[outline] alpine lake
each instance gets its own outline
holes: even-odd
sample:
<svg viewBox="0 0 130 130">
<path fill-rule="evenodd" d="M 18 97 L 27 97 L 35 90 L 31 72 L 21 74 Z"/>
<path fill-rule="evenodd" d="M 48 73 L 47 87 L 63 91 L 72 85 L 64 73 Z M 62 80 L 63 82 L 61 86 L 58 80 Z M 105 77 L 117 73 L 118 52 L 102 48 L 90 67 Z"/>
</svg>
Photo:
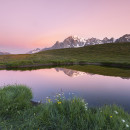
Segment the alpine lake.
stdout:
<svg viewBox="0 0 130 130">
<path fill-rule="evenodd" d="M 50 99 L 54 101 L 55 101 L 55 95 L 58 93 L 64 92 L 65 96 L 66 99 L 71 98 L 74 96 L 83 98 L 88 104 L 89 107 L 97 107 L 105 105 L 105 104 L 110 105 L 115 104 L 122 107 L 124 109 L 129 112 L 130 112 L 130 69 L 124 68 L 117 68 L 100 66 L 88 65 L 75 65 L 73 66 L 54 66 L 47 68 L 32 68 L 30 69 L 26 68 L 19 70 L 21 69 L 7 70 L 0 70 L 0 87 L 6 86 L 9 85 L 20 84 L 28 86 L 32 90 L 33 94 L 33 98 L 32 100 L 38 102 L 36 101 L 46 102 L 46 97 L 52 98 Z"/>
</svg>

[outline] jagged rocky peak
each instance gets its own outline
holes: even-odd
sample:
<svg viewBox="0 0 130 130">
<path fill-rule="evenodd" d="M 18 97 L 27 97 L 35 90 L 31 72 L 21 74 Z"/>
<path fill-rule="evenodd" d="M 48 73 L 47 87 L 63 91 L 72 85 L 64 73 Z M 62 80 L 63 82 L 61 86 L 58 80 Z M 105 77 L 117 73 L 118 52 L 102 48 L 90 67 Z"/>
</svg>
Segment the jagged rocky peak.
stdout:
<svg viewBox="0 0 130 130">
<path fill-rule="evenodd" d="M 85 39 L 74 36 L 70 36 L 67 38 L 62 42 L 57 42 L 49 49 L 54 49 L 67 48 L 72 48 L 81 47 L 85 46 L 86 40 Z"/>
<path fill-rule="evenodd" d="M 114 38 L 113 37 L 109 39 L 110 38 L 105 37 L 102 41 L 104 43 L 113 43 L 114 42 Z"/>
<path fill-rule="evenodd" d="M 130 42 L 130 34 L 126 34 L 124 35 L 115 41 L 118 42 Z"/>
<path fill-rule="evenodd" d="M 67 38 L 62 42 L 62 43 L 64 47 L 65 49 L 65 47 L 68 48 L 72 48 L 81 47 L 85 45 L 86 40 L 85 40 L 82 38 L 80 38 L 76 36 L 71 36 Z"/>
<path fill-rule="evenodd" d="M 86 40 L 87 39 L 80 37 L 79 37 L 75 35 L 71 37 L 73 38 L 73 39 L 78 41 L 79 42 L 84 42 L 85 44 Z"/>
<path fill-rule="evenodd" d="M 69 43 L 76 42 L 84 42 L 85 44 L 86 40 L 86 39 L 79 37 L 75 35 L 74 36 L 70 36 L 63 41 L 64 42 L 71 42 Z"/>
<path fill-rule="evenodd" d="M 86 44 L 86 46 L 89 45 L 102 44 L 103 43 L 102 40 L 95 38 L 92 37 L 92 38 L 87 39 L 85 46 Z"/>
<path fill-rule="evenodd" d="M 0 55 L 9 55 L 11 53 L 7 52 L 4 52 L 0 51 Z"/>
<path fill-rule="evenodd" d="M 56 46 L 60 46 L 60 42 L 58 41 L 51 47 Z"/>
<path fill-rule="evenodd" d="M 126 39 L 130 39 L 130 34 L 126 34 L 123 36 L 122 37 Z"/>
<path fill-rule="evenodd" d="M 61 43 L 58 41 L 57 40 L 55 44 L 59 45 Z"/>
<path fill-rule="evenodd" d="M 51 48 L 52 49 L 60 49 L 61 48 L 61 44 L 58 40 Z"/>
<path fill-rule="evenodd" d="M 103 40 L 105 41 L 109 40 L 106 36 Z"/>
<path fill-rule="evenodd" d="M 68 44 L 70 44 L 74 42 L 74 38 L 73 40 L 72 36 L 71 36 L 67 38 L 63 41 L 63 43 Z"/>
<path fill-rule="evenodd" d="M 36 48 L 35 51 L 37 51 L 42 50 L 40 48 Z"/>
<path fill-rule="evenodd" d="M 73 36 L 70 36 L 64 40 L 63 43 L 70 44 L 71 43 L 78 42 L 78 40 L 73 38 Z"/>
<path fill-rule="evenodd" d="M 36 48 L 36 49 L 30 51 L 26 54 L 31 54 L 40 52 L 42 50 L 40 48 Z"/>
</svg>

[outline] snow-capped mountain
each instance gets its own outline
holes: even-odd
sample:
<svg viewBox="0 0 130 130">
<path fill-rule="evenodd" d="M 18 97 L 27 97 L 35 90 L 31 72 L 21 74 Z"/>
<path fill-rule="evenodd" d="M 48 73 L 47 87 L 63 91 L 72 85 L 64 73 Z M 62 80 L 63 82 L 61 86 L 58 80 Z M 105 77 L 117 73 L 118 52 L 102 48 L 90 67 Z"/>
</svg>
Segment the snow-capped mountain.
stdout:
<svg viewBox="0 0 130 130">
<path fill-rule="evenodd" d="M 130 34 L 127 34 L 123 36 L 118 39 L 115 40 L 114 38 L 110 38 L 110 39 L 106 37 L 105 38 L 101 40 L 96 38 L 89 38 L 87 39 L 76 36 L 70 36 L 67 38 L 62 42 L 57 41 L 52 47 L 40 49 L 38 48 L 32 51 L 28 52 L 28 54 L 31 54 L 36 53 L 41 51 L 50 50 L 56 49 L 69 48 L 75 48 L 82 47 L 90 45 L 102 44 L 109 43 L 125 42 L 130 42 Z"/>
<path fill-rule="evenodd" d="M 0 55 L 9 55 L 11 53 L 5 52 L 1 52 L 0 50 Z"/>
<path fill-rule="evenodd" d="M 114 42 L 114 38 L 108 39 L 107 37 L 102 40 L 95 38 L 91 38 L 87 39 L 81 38 L 77 36 L 71 36 L 67 38 L 62 42 L 57 41 L 50 49 L 54 49 L 69 48 L 75 48 L 82 47 L 90 45 L 102 44 L 107 43 L 113 43 Z"/>
<path fill-rule="evenodd" d="M 37 49 L 32 50 L 26 53 L 28 54 L 32 54 L 40 52 L 42 50 L 39 48 L 35 48 Z"/>
<path fill-rule="evenodd" d="M 77 36 L 70 36 L 67 38 L 62 42 L 57 41 L 53 46 L 49 48 L 45 48 L 40 51 L 51 50 L 55 49 L 70 48 L 75 48 L 82 47 L 90 45 L 93 45 L 107 43 L 113 43 L 114 39 L 115 38 L 107 39 L 109 38 L 105 38 L 102 40 L 95 38 L 88 38 L 90 39 L 81 38 Z"/>
<path fill-rule="evenodd" d="M 108 39 L 106 36 L 102 41 L 104 43 L 111 43 L 115 42 L 115 39 L 113 38 Z"/>
<path fill-rule="evenodd" d="M 125 34 L 127 35 L 124 35 L 115 41 L 116 42 L 120 43 L 121 42 L 130 42 L 130 34 Z"/>
<path fill-rule="evenodd" d="M 82 38 L 70 36 L 71 37 L 66 38 L 63 42 L 59 42 L 57 41 L 52 47 L 52 49 L 56 49 L 65 48 L 74 48 L 81 47 L 85 46 L 86 40 Z"/>
</svg>

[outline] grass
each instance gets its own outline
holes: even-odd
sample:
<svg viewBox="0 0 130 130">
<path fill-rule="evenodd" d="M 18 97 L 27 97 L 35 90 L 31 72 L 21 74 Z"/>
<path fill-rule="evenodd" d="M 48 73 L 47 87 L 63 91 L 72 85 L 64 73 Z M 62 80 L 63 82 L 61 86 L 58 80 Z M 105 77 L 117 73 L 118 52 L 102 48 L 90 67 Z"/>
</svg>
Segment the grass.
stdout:
<svg viewBox="0 0 130 130">
<path fill-rule="evenodd" d="M 16 111 L 16 113 L 20 111 L 18 110 L 22 110 L 25 109 L 31 105 L 30 100 L 32 98 L 32 94 L 29 88 L 28 88 L 24 86 L 7 86 L 9 87 L 4 87 L 4 88 L 0 90 L 0 115 L 3 116 L 1 115 L 6 115 L 10 116 L 10 114 L 14 114 Z"/>
<path fill-rule="evenodd" d="M 46 103 L 35 106 L 29 103 L 32 97 L 32 94 L 30 89 L 24 86 L 20 85 L 21 86 L 15 85 L 13 86 L 8 86 L 1 89 L 0 90 L 0 129 L 5 130 L 5 129 L 14 130 L 26 130 L 30 129 L 39 130 L 89 130 L 122 130 L 129 130 L 130 128 L 130 115 L 121 108 L 115 105 L 109 106 L 106 105 L 102 107 L 98 108 L 89 108 L 87 104 L 85 103 L 83 99 L 74 97 L 71 99 L 66 99 L 65 100 L 63 92 L 61 95 L 59 94 L 56 95 L 56 102 L 52 102 L 51 99 L 47 98 L 47 102 Z"/>
<path fill-rule="evenodd" d="M 65 49 L 51 50 L 45 51 L 35 54 L 8 55 L 0 56 L 0 67 L 2 68 L 7 67 L 5 68 L 18 67 L 26 67 L 44 65 L 56 65 L 65 64 L 72 63 L 70 64 L 77 63 L 103 63 L 101 64 L 110 66 L 112 65 L 119 66 L 130 67 L 130 43 L 108 43 L 110 44 L 94 45 L 78 48 L 71 48 Z"/>
</svg>

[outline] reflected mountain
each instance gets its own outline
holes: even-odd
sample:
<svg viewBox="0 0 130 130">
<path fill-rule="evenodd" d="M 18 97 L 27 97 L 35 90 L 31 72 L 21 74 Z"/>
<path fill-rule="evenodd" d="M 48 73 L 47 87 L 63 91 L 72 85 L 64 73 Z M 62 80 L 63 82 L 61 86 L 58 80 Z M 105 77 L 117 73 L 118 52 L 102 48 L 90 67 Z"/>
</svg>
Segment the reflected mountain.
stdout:
<svg viewBox="0 0 130 130">
<path fill-rule="evenodd" d="M 119 68 L 109 67 L 101 66 L 87 65 L 82 65 L 84 66 L 78 65 L 75 65 L 71 66 L 67 66 L 64 68 L 69 69 L 80 72 L 82 73 L 82 72 L 90 75 L 94 75 L 95 74 L 107 76 L 119 77 L 123 79 L 130 79 L 130 69 L 124 68 Z"/>
<path fill-rule="evenodd" d="M 130 69 L 115 68 L 111 67 L 98 66 L 90 65 L 83 65 L 85 66 L 78 65 L 74 65 L 72 66 L 64 66 L 64 68 L 56 67 L 55 69 L 57 72 L 62 71 L 67 75 L 71 77 L 76 77 L 81 76 L 86 74 L 89 75 L 95 75 L 95 74 L 107 76 L 119 77 L 123 79 L 130 79 Z"/>
<path fill-rule="evenodd" d="M 68 75 L 70 77 L 76 77 L 81 76 L 87 74 L 87 73 L 79 71 L 69 69 L 63 68 L 55 68 L 56 71 L 59 72 L 61 71 L 65 73 L 64 74 Z"/>
<path fill-rule="evenodd" d="M 108 76 L 119 77 L 123 79 L 130 79 L 130 69 L 128 68 L 120 68 L 103 66 L 91 65 L 74 65 L 70 66 L 44 66 L 39 67 L 23 68 L 17 68 L 9 69 L 7 70 L 24 71 L 29 71 L 41 69 L 49 69 L 54 68 L 57 72 L 62 71 L 67 75 L 71 77 L 75 77 L 85 75 L 85 74 L 89 75 L 93 75 L 97 74 L 99 75 Z"/>
</svg>

